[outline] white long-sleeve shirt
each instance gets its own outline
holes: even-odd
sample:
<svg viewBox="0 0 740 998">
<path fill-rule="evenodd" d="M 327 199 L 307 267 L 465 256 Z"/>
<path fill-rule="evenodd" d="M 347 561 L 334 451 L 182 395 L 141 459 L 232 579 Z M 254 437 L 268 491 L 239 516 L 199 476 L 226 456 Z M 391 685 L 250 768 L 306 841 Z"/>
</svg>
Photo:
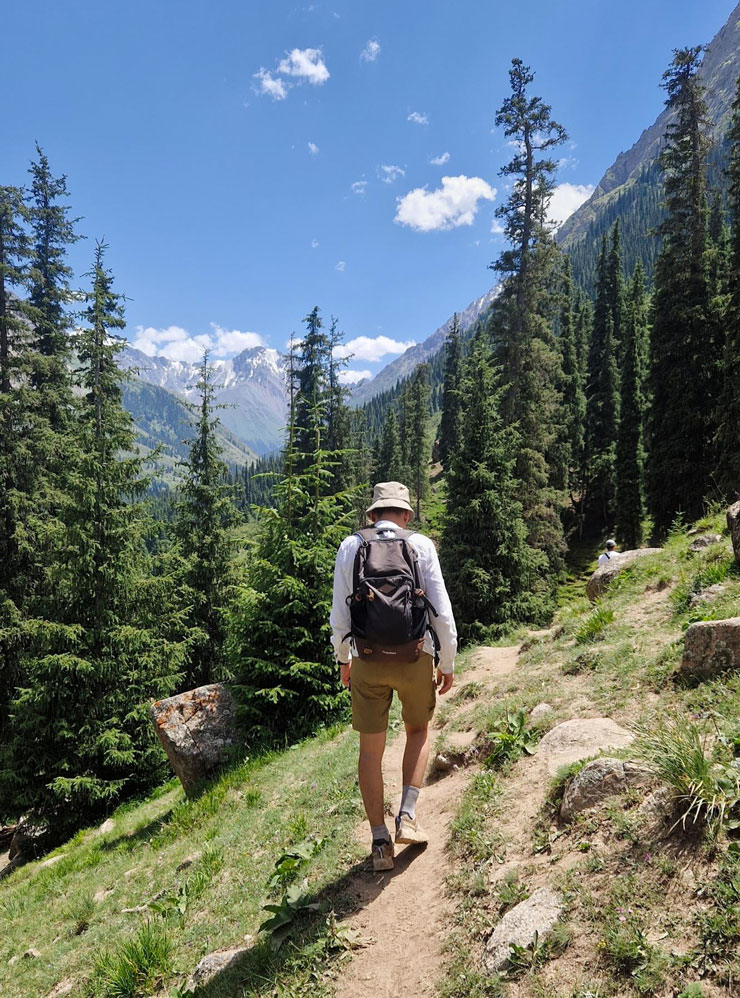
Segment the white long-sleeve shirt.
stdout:
<svg viewBox="0 0 740 998">
<path fill-rule="evenodd" d="M 443 673 L 453 673 L 457 647 L 457 632 L 451 605 L 444 582 L 436 549 L 431 539 L 419 533 L 413 533 L 408 540 L 417 553 L 422 586 L 427 597 L 438 613 L 436 618 L 430 613 L 430 622 L 439 639 L 439 667 Z M 350 535 L 340 544 L 335 565 L 332 609 L 330 619 L 332 630 L 332 641 L 337 661 L 348 662 L 352 655 L 353 644 L 351 638 L 347 637 L 351 629 L 351 618 L 347 598 L 353 593 L 353 572 L 355 556 L 361 540 L 355 535 Z M 380 520 L 374 526 L 379 529 L 399 530 L 399 526 L 387 520 Z M 425 637 L 424 651 L 433 654 L 434 647 L 432 638 L 428 633 Z"/>
</svg>

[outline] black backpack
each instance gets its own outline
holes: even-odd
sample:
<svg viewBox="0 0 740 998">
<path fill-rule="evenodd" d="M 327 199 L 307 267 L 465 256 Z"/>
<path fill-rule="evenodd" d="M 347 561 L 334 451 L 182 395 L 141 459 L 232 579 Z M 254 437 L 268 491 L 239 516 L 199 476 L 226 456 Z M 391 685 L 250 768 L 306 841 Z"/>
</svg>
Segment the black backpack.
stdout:
<svg viewBox="0 0 740 998">
<path fill-rule="evenodd" d="M 358 658 L 375 663 L 387 662 L 408 663 L 417 661 L 421 653 L 426 632 L 430 631 L 437 649 L 437 637 L 430 625 L 429 613 L 437 617 L 437 612 L 425 595 L 421 582 L 417 553 L 408 540 L 413 532 L 399 528 L 393 530 L 370 527 L 356 532 L 360 544 L 355 557 L 353 575 L 353 591 L 347 601 L 350 608 L 351 630 Z"/>
</svg>

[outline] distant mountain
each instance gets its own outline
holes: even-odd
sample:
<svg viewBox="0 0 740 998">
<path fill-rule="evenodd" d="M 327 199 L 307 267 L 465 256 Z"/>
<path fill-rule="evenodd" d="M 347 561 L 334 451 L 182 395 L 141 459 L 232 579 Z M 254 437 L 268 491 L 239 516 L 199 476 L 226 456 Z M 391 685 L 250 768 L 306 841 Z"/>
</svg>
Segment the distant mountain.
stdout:
<svg viewBox="0 0 740 998">
<path fill-rule="evenodd" d="M 593 194 L 559 229 L 556 239 L 570 253 L 576 278 L 587 288 L 592 285 L 599 245 L 603 234 L 619 219 L 627 273 L 631 272 L 638 256 L 651 274 L 659 246 L 651 231 L 661 219 L 662 183 L 656 160 L 663 145 L 666 128 L 672 118 L 665 109 L 627 152 L 622 152 L 602 177 Z M 707 88 L 707 98 L 713 130 L 713 146 L 709 158 L 710 174 L 719 181 L 725 154 L 722 142 L 740 68 L 740 2 L 708 46 L 700 73 Z M 699 44 L 702 40 L 687 39 L 687 44 Z"/>
<path fill-rule="evenodd" d="M 452 325 L 453 317 L 451 317 L 422 343 L 408 348 L 404 353 L 384 367 L 375 377 L 361 384 L 353 391 L 351 400 L 353 405 L 360 406 L 370 399 L 393 386 L 410 375 L 418 365 L 431 359 L 442 347 Z M 498 288 L 494 287 L 457 314 L 461 331 L 465 332 L 487 311 L 497 294 Z"/>
<path fill-rule="evenodd" d="M 213 361 L 216 386 L 215 401 L 224 407 L 218 414 L 233 450 L 249 454 L 263 455 L 279 449 L 282 444 L 282 431 L 288 417 L 283 368 L 278 351 L 268 348 L 258 347 L 245 350 L 232 359 Z M 127 347 L 120 355 L 120 367 L 134 371 L 137 380 L 163 391 L 192 401 L 197 398 L 198 365 L 172 360 L 159 356 L 149 356 L 132 347 Z M 164 395 L 139 390 L 138 425 L 144 418 L 149 402 L 156 413 L 171 412 Z"/>
</svg>

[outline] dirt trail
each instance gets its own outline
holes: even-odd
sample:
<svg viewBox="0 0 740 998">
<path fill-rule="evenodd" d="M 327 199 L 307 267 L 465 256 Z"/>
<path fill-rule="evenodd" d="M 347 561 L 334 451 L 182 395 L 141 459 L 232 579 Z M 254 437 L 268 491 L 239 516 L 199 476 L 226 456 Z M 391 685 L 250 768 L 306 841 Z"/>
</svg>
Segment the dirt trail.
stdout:
<svg viewBox="0 0 740 998">
<path fill-rule="evenodd" d="M 420 797 L 419 818 L 429 836 L 428 847 L 399 846 L 394 870 L 386 874 L 374 874 L 369 866 L 350 885 L 361 907 L 348 921 L 350 928 L 359 931 L 366 945 L 357 951 L 337 982 L 336 998 L 405 998 L 432 995 L 441 974 L 442 950 L 453 908 L 445 896 L 445 880 L 450 871 L 449 859 L 445 847 L 450 823 L 470 774 L 461 770 L 426 785 Z M 515 669 L 519 648 L 480 648 L 470 668 L 458 681 L 460 686 L 474 681 L 490 686 Z M 404 739 L 402 734 L 387 749 L 384 760 L 386 788 L 397 810 L 401 789 L 400 781 Z M 363 843 L 369 836 L 364 822 L 356 831 Z"/>
</svg>

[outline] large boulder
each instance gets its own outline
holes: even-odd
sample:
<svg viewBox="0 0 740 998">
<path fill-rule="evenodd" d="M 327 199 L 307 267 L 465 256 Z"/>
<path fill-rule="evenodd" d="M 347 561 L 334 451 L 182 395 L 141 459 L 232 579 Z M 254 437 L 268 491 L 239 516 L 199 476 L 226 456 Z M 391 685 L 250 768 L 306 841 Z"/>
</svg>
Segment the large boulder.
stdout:
<svg viewBox="0 0 740 998">
<path fill-rule="evenodd" d="M 650 777 L 650 773 L 647 769 L 629 761 L 606 757 L 589 762 L 576 774 L 566 788 L 560 808 L 560 817 L 569 822 L 576 815 L 597 805 L 609 797 L 622 793 L 629 787 L 646 782 Z"/>
<path fill-rule="evenodd" d="M 242 960 L 249 952 L 251 945 L 225 950 L 220 950 L 207 955 L 200 960 L 188 981 L 188 987 L 192 990 L 204 987 L 229 970 L 239 965 Z M 250 944 L 252 937 L 248 937 Z"/>
<path fill-rule="evenodd" d="M 586 589 L 586 593 L 589 600 L 594 601 L 602 596 L 611 582 L 625 567 L 641 557 L 658 553 L 661 548 L 643 548 L 622 552 L 616 552 L 610 555 L 610 560 L 596 570 L 589 579 Z"/>
<path fill-rule="evenodd" d="M 536 934 L 539 943 L 546 941 L 564 911 L 564 903 L 560 894 L 548 887 L 544 887 L 537 890 L 527 899 L 517 905 L 504 915 L 485 944 L 482 961 L 484 970 L 492 974 L 503 969 L 511 955 L 511 944 L 526 947 L 533 943 Z"/>
<path fill-rule="evenodd" d="M 217 683 L 200 687 L 185 693 L 155 702 L 149 708 L 159 738 L 175 773 L 188 793 L 225 761 L 229 750 L 236 742 L 235 703 L 229 690 L 223 684 Z"/>
<path fill-rule="evenodd" d="M 740 501 L 738 501 L 727 510 L 727 523 L 730 533 L 736 562 L 740 565 Z"/>
<path fill-rule="evenodd" d="M 702 680 L 714 677 L 728 671 L 740 669 L 740 616 L 729 619 L 697 622 L 690 625 L 684 636 L 684 650 L 679 673 L 687 678 Z"/>
<path fill-rule="evenodd" d="M 544 763 L 549 774 L 554 775 L 560 767 L 604 752 L 629 746 L 633 740 L 633 735 L 610 718 L 570 719 L 553 727 L 540 741 L 537 748 L 536 757 Z"/>
</svg>

